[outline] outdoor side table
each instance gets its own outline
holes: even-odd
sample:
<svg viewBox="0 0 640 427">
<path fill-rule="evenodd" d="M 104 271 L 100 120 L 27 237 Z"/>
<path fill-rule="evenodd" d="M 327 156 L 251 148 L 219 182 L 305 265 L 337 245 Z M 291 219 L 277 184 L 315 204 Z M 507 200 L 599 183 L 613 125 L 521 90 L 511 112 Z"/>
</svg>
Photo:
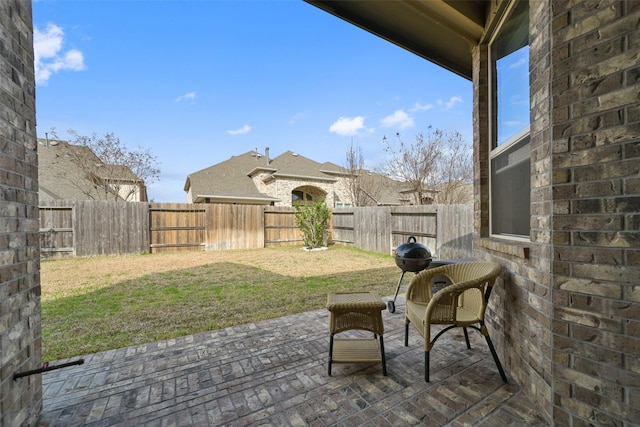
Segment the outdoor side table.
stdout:
<svg viewBox="0 0 640 427">
<path fill-rule="evenodd" d="M 328 375 L 331 375 L 332 363 L 382 363 L 383 375 L 387 376 L 383 339 L 384 328 L 381 313 L 387 306 L 375 292 L 339 292 L 337 293 L 329 293 L 327 299 L 327 308 L 330 313 L 329 318 L 330 345 L 329 352 Z M 372 339 L 362 338 L 334 338 L 335 335 L 350 330 L 359 330 L 368 331 L 374 334 Z"/>
</svg>

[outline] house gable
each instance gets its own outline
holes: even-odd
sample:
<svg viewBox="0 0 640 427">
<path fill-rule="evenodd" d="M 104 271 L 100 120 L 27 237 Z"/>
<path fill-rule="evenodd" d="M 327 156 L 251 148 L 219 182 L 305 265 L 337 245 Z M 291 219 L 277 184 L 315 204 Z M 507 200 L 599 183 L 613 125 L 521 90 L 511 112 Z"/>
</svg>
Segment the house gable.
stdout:
<svg viewBox="0 0 640 427">
<path fill-rule="evenodd" d="M 353 206 L 349 189 L 350 173 L 345 169 L 330 162 L 320 163 L 291 151 L 286 152 L 272 159 L 267 155 L 254 151 L 250 151 L 238 156 L 233 156 L 227 160 L 189 175 L 185 183 L 184 189 L 187 193 L 187 201 L 194 203 L 228 203 L 251 204 L 269 204 L 279 206 L 292 206 L 292 192 L 299 191 L 309 195 L 315 200 L 325 200 L 328 206 Z M 397 187 L 384 184 L 385 196 L 377 204 L 400 204 L 398 193 L 389 189 Z M 376 174 L 387 183 L 393 181 Z"/>
<path fill-rule="evenodd" d="M 40 203 L 45 203 L 50 200 L 114 200 L 114 191 L 119 191 L 119 198 L 128 201 L 146 201 L 146 189 L 143 181 L 132 172 L 130 168 L 120 165 L 105 165 L 100 160 L 88 147 L 70 144 L 65 141 L 45 139 L 37 139 L 39 194 Z M 114 175 L 118 180 L 113 180 Z"/>
</svg>

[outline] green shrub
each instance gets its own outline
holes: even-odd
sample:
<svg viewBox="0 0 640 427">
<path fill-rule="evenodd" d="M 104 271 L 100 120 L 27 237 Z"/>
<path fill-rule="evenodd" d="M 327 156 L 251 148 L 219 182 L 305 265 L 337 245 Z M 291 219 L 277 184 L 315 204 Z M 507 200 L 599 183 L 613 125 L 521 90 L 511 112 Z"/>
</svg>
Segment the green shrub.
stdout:
<svg viewBox="0 0 640 427">
<path fill-rule="evenodd" d="M 326 230 L 327 232 L 330 216 L 330 211 L 324 201 L 309 203 L 297 203 L 294 205 L 295 211 L 295 221 L 298 228 L 300 229 L 303 239 L 305 245 L 312 248 L 317 248 L 326 244 Z"/>
</svg>

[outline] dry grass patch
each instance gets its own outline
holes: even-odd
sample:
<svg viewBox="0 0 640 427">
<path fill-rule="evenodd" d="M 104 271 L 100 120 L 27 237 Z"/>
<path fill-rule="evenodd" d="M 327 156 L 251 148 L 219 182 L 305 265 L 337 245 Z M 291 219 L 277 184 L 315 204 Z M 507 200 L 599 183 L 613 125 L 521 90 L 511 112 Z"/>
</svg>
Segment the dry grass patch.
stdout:
<svg viewBox="0 0 640 427">
<path fill-rule="evenodd" d="M 41 266 L 42 304 L 43 360 L 53 360 L 181 336 L 325 307 L 327 292 L 342 290 L 371 290 L 383 295 L 392 295 L 400 273 L 392 257 L 335 245 L 328 250 L 307 252 L 298 247 L 290 247 L 212 252 L 190 252 L 67 259 L 43 261 Z"/>
</svg>

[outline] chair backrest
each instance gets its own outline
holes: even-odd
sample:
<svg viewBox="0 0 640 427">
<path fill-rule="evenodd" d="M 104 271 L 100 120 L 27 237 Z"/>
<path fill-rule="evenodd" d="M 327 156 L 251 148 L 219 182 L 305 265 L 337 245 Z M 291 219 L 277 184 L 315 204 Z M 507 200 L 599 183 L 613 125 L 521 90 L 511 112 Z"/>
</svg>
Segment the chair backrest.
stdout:
<svg viewBox="0 0 640 427">
<path fill-rule="evenodd" d="M 490 293 L 496 279 L 502 271 L 501 266 L 497 263 L 482 261 L 473 261 L 462 263 L 446 265 L 440 268 L 439 274 L 443 275 L 451 281 L 451 285 L 446 286 L 432 297 L 427 308 L 427 318 L 431 318 L 431 323 L 450 323 L 455 321 L 459 308 L 475 314 L 478 319 L 483 320 Z"/>
</svg>

